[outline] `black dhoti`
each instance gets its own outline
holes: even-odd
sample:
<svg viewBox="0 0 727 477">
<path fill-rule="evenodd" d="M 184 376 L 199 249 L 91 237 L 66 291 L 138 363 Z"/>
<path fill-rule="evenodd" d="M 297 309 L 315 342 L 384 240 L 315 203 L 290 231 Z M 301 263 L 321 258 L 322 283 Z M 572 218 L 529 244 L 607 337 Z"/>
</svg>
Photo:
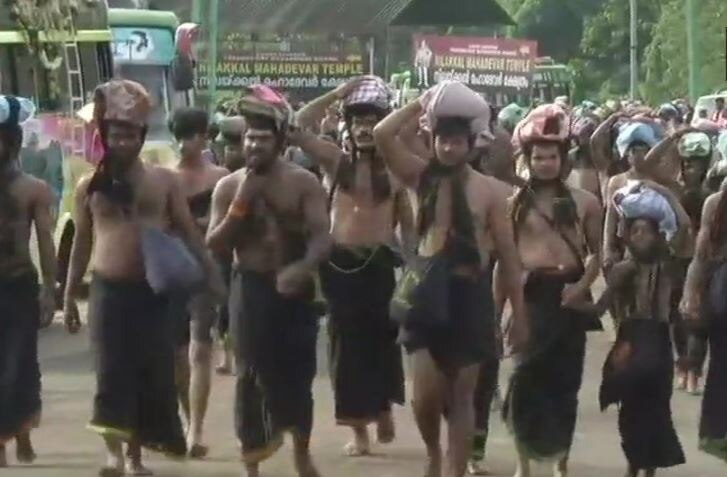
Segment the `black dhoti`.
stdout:
<svg viewBox="0 0 727 477">
<path fill-rule="evenodd" d="M 41 410 L 41 377 L 39 368 L 37 347 L 39 319 L 38 284 L 35 272 L 16 278 L 0 278 L 0 445 L 37 426 Z"/>
<path fill-rule="evenodd" d="M 625 319 L 619 328 L 616 342 L 608 356 L 604 366 L 600 397 L 601 410 L 612 404 L 619 404 L 619 430 L 622 440 L 622 447 L 631 469 L 650 469 L 671 467 L 685 463 L 685 457 L 673 424 L 670 405 L 674 369 L 668 323 L 652 319 Z"/>
<path fill-rule="evenodd" d="M 400 340 L 409 354 L 422 349 L 428 350 L 438 367 L 446 374 L 451 374 L 459 369 L 496 359 L 497 353 L 491 273 L 487 270 L 474 277 L 454 275 L 450 270 L 441 273 L 449 273 L 448 282 L 448 318 L 446 323 L 430 325 L 416 322 L 404 323 L 400 331 Z"/>
<path fill-rule="evenodd" d="M 312 386 L 316 371 L 316 347 L 318 327 L 317 316 L 312 304 L 313 292 L 303 298 L 286 298 L 277 293 L 275 275 L 235 269 L 231 282 L 229 307 L 230 315 L 230 330 L 236 355 L 238 371 L 235 404 L 235 429 L 242 448 L 242 459 L 248 463 L 256 463 L 268 458 L 281 446 L 283 431 L 290 431 L 306 438 L 310 436 L 313 420 L 313 405 Z"/>
<path fill-rule="evenodd" d="M 183 456 L 186 452 L 185 439 L 178 411 L 174 361 L 176 334 L 174 317 L 170 316 L 169 299 L 162 295 L 156 295 L 145 282 L 127 282 L 105 279 L 95 274 L 91 284 L 88 315 L 92 341 L 94 348 L 97 386 L 93 415 L 89 428 L 103 435 L 111 435 L 127 440 L 135 440 L 145 447 L 172 455 Z"/>
<path fill-rule="evenodd" d="M 401 348 L 397 341 L 398 328 L 389 318 L 389 306 L 395 285 L 394 268 L 394 256 L 388 249 L 381 247 L 373 250 L 369 249 L 350 250 L 341 248 L 334 249 L 329 263 L 321 266 L 321 282 L 324 295 L 329 305 L 329 351 L 331 378 L 334 390 L 336 421 L 342 425 L 363 425 L 376 421 L 383 412 L 390 411 L 392 403 L 404 404 L 404 379 Z"/>
<path fill-rule="evenodd" d="M 699 429 L 699 444 L 701 450 L 727 462 L 727 314 L 719 310 L 726 309 L 718 303 L 714 303 L 710 300 L 705 307 L 710 353 L 710 361 L 705 386 Z M 727 284 L 713 284 L 720 292 L 719 299 L 724 300 L 726 296 Z M 711 280 L 719 279 L 714 275 Z M 721 262 L 722 267 L 727 266 Z M 712 299 L 718 299 L 717 295 Z"/>
<path fill-rule="evenodd" d="M 581 314 L 573 310 L 561 307 L 562 291 L 566 284 L 577 280 L 579 275 L 533 271 L 529 275 L 524 291 L 530 330 L 530 338 L 526 352 L 519 357 L 510 380 L 503 410 L 503 416 L 520 452 L 530 459 L 539 460 L 564 458 L 569 453 L 575 429 L 578 404 L 578 393 L 581 386 L 585 353 L 586 335 L 586 321 Z"/>
</svg>

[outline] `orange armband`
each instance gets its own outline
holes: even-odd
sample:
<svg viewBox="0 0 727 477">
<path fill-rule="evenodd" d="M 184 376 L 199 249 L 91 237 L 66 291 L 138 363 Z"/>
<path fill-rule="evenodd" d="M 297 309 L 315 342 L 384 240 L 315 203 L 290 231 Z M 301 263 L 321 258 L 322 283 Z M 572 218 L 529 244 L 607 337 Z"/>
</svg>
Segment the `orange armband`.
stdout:
<svg viewBox="0 0 727 477">
<path fill-rule="evenodd" d="M 227 215 L 232 218 L 240 220 L 244 219 L 249 216 L 251 212 L 250 205 L 246 202 L 238 200 L 233 200 L 228 210 Z"/>
</svg>

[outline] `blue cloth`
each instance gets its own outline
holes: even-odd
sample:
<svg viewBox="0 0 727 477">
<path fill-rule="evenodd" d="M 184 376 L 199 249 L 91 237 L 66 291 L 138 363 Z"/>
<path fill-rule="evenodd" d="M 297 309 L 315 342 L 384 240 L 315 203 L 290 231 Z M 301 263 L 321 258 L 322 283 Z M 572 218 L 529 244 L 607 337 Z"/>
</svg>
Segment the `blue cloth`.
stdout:
<svg viewBox="0 0 727 477">
<path fill-rule="evenodd" d="M 630 146 L 635 142 L 642 142 L 646 144 L 650 147 L 653 147 L 658 141 L 656 134 L 653 128 L 646 124 L 638 122 L 626 123 L 620 127 L 618 136 L 616 142 L 620 157 L 624 157 Z"/>
<path fill-rule="evenodd" d="M 653 220 L 658 224 L 660 233 L 664 234 L 667 240 L 671 240 L 676 233 L 678 227 L 676 214 L 667 199 L 661 194 L 654 190 L 647 187 L 640 183 L 631 183 L 617 191 L 613 199 L 616 210 L 620 216 L 626 219 L 632 219 L 645 218 Z"/>
<path fill-rule="evenodd" d="M 35 113 L 35 107 L 31 100 L 25 98 L 12 96 L 0 95 L 0 124 L 13 125 L 22 124 L 33 117 Z"/>
</svg>

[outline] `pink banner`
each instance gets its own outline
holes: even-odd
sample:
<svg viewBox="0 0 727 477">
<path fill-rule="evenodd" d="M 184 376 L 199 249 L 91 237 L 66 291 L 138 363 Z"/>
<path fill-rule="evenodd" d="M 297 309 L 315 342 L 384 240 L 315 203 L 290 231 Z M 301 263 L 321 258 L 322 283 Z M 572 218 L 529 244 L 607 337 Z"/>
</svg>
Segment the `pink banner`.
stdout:
<svg viewBox="0 0 727 477">
<path fill-rule="evenodd" d="M 431 86 L 445 80 L 453 80 L 462 82 L 479 91 L 492 94 L 499 93 L 526 93 L 531 88 L 531 78 L 537 56 L 537 43 L 530 40 L 427 35 L 413 35 L 413 49 L 415 80 L 414 86 L 422 88 Z"/>
</svg>

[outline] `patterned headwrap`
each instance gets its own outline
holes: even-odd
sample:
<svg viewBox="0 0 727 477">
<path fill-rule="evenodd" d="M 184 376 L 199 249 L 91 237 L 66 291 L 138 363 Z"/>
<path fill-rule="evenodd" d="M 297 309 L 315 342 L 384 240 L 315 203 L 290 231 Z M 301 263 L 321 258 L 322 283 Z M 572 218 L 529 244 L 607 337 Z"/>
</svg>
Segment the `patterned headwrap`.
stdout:
<svg viewBox="0 0 727 477">
<path fill-rule="evenodd" d="M 149 116 L 152 106 L 150 97 L 146 89 L 139 83 L 124 79 L 116 79 L 103 84 L 97 87 L 94 93 L 94 122 L 99 125 L 106 121 L 118 121 L 134 125 L 143 128 L 147 126 Z"/>
<path fill-rule="evenodd" d="M 240 99 L 238 103 L 238 111 L 243 116 L 260 116 L 272 119 L 278 132 L 286 134 L 293 120 L 293 110 L 289 103 L 281 94 L 270 87 L 265 85 L 255 85 L 247 88 L 247 94 Z"/>
<path fill-rule="evenodd" d="M 383 111 L 388 111 L 390 107 L 392 95 L 384 80 L 376 76 L 370 75 L 362 78 L 356 89 L 343 99 L 343 109 L 353 106 L 364 105 L 369 105 L 377 108 Z"/>
</svg>

